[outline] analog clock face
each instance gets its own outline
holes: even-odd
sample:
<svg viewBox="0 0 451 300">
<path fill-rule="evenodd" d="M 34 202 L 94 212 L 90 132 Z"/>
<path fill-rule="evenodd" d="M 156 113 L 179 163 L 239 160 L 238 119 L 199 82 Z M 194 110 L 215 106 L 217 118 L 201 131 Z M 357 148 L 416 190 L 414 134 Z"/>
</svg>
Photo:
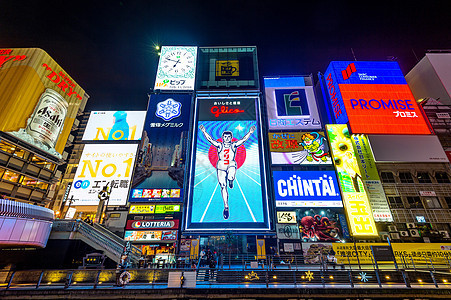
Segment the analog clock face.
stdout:
<svg viewBox="0 0 451 300">
<path fill-rule="evenodd" d="M 163 71 L 170 75 L 175 76 L 183 76 L 188 73 L 192 71 L 194 66 L 194 58 L 191 52 L 181 49 L 176 49 L 178 50 L 173 50 L 166 53 L 163 55 L 161 65 Z"/>
</svg>

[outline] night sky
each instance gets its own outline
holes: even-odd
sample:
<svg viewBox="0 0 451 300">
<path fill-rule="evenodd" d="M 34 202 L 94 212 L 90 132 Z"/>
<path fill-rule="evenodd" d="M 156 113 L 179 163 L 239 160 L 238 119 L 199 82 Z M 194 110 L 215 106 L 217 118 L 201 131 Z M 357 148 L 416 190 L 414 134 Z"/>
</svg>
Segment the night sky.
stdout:
<svg viewBox="0 0 451 300">
<path fill-rule="evenodd" d="M 91 97 L 86 110 L 145 110 L 147 103 L 147 94 L 153 86 L 158 60 L 154 45 L 236 46 L 257 46 L 259 60 L 260 76 L 306 74 L 324 72 L 330 60 L 354 60 L 351 47 L 357 60 L 397 60 L 405 74 L 422 58 L 428 49 L 451 49 L 451 17 L 447 1 L 362 1 L 357 2 L 333 1 L 229 1 L 177 1 L 173 0 L 147 1 L 27 1 L 1 0 L 0 5 L 0 48 L 38 47 L 48 52 Z"/>
</svg>

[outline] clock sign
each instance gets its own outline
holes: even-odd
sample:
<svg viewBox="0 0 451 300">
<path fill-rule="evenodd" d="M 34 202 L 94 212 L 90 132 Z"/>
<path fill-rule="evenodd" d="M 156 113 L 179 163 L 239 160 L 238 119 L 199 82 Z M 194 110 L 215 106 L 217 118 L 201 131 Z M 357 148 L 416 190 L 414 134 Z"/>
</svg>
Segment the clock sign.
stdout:
<svg viewBox="0 0 451 300">
<path fill-rule="evenodd" d="M 155 90 L 194 90 L 195 73 L 197 56 L 197 47 L 162 46 L 155 84 Z"/>
</svg>

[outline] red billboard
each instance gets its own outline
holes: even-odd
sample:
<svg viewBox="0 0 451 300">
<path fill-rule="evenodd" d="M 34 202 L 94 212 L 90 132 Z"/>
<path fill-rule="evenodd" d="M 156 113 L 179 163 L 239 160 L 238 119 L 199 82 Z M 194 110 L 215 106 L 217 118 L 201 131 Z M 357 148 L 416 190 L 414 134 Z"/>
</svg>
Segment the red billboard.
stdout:
<svg viewBox="0 0 451 300">
<path fill-rule="evenodd" d="M 352 133 L 379 134 L 432 134 L 408 86 L 397 84 L 340 84 L 339 87 L 341 92 L 348 117 Z"/>
<path fill-rule="evenodd" d="M 172 219 L 170 220 L 129 220 L 127 221 L 126 230 L 149 229 L 178 229 L 179 225 L 179 220 L 177 219 Z"/>
</svg>

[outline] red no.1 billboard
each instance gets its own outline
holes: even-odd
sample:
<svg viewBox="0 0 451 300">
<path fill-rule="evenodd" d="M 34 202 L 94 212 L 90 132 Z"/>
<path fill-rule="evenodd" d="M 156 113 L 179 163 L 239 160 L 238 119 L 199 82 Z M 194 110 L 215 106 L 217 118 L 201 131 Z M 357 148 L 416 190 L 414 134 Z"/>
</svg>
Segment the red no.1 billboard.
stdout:
<svg viewBox="0 0 451 300">
<path fill-rule="evenodd" d="M 335 61 L 330 63 L 325 75 L 330 100 L 337 123 L 349 123 L 352 132 L 358 134 L 432 134 L 424 118 L 397 63 L 393 62 L 339 62 Z"/>
</svg>

